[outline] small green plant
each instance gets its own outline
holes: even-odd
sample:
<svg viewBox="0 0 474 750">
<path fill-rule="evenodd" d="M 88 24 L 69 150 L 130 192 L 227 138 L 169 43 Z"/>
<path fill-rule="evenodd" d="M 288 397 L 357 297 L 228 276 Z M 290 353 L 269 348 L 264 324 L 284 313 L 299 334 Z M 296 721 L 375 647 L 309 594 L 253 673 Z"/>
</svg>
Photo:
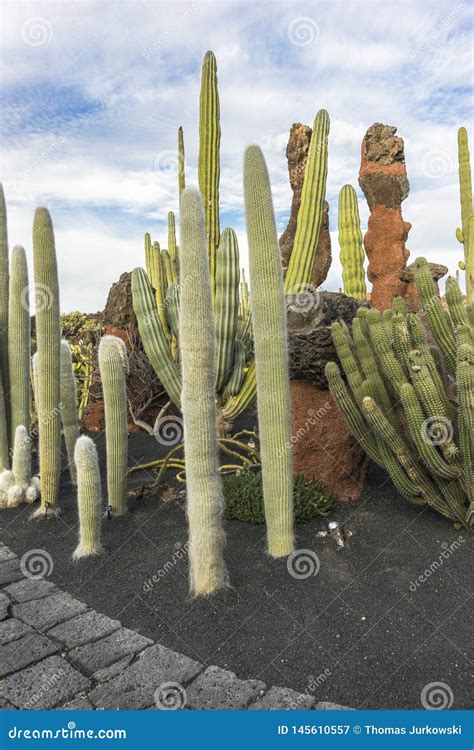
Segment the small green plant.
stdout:
<svg viewBox="0 0 474 750">
<path fill-rule="evenodd" d="M 223 475 L 223 487 L 225 502 L 224 517 L 229 520 L 238 520 L 258 524 L 264 524 L 265 518 L 263 495 L 262 474 L 245 469 L 240 472 Z M 294 515 L 295 523 L 306 523 L 316 517 L 327 517 L 331 512 L 335 503 L 335 496 L 331 492 L 325 493 L 321 482 L 311 482 L 300 476 L 296 476 L 293 481 Z"/>
</svg>

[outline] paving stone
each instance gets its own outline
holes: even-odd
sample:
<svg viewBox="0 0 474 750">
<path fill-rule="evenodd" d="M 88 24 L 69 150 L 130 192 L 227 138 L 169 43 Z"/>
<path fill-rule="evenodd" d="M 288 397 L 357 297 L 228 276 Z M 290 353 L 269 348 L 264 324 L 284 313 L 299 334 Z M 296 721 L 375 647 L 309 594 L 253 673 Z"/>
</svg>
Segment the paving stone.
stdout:
<svg viewBox="0 0 474 750">
<path fill-rule="evenodd" d="M 18 603 L 26 602 L 35 599 L 39 599 L 59 591 L 56 585 L 45 579 L 39 579 L 26 578 L 15 583 L 11 584 L 5 588 L 5 592 L 9 595 L 11 599 Z"/>
<path fill-rule="evenodd" d="M 99 640 L 117 630 L 121 627 L 121 623 L 93 610 L 75 617 L 57 626 L 48 631 L 48 635 L 59 641 L 65 645 L 67 649 L 72 649 L 90 642 Z"/>
<path fill-rule="evenodd" d="M 0 646 L 2 646 L 13 641 L 17 640 L 27 633 L 32 631 L 31 627 L 19 620 L 14 618 L 10 618 L 0 623 Z"/>
<path fill-rule="evenodd" d="M 99 670 L 102 670 L 126 656 L 143 650 L 147 647 L 153 644 L 153 641 L 127 628 L 121 628 L 108 636 L 92 643 L 87 644 L 71 651 L 68 654 L 69 659 L 83 671 L 91 675 Z"/>
<path fill-rule="evenodd" d="M 11 603 L 9 598 L 4 593 L 0 592 L 0 620 L 3 620 L 8 617 L 8 608 L 10 604 Z"/>
<path fill-rule="evenodd" d="M 314 697 L 306 694 L 302 694 L 288 688 L 272 686 L 267 693 L 256 702 L 249 706 L 249 710 L 304 710 L 311 709 L 315 701 Z"/>
<path fill-rule="evenodd" d="M 90 700 L 98 708 L 111 709 L 142 709 L 154 705 L 155 701 L 154 696 L 157 689 L 165 683 L 170 682 L 176 683 L 184 686 L 201 671 L 202 665 L 190 658 L 166 648 L 160 644 L 156 644 L 145 650 L 136 661 L 116 678 L 95 688 L 89 695 Z"/>
<path fill-rule="evenodd" d="M 111 665 L 103 669 L 99 670 L 92 675 L 94 682 L 105 682 L 115 677 L 127 667 L 133 659 L 135 655 L 134 654 L 130 654 Z"/>
<path fill-rule="evenodd" d="M 238 678 L 234 673 L 215 666 L 210 666 L 187 687 L 187 708 L 202 709 L 217 709 L 221 710 L 236 709 L 245 709 L 251 701 L 255 701 L 262 693 L 266 687 L 263 682 L 256 680 L 250 680 L 244 681 Z"/>
<path fill-rule="evenodd" d="M 333 703 L 331 702 L 323 701 L 317 703 L 314 708 L 316 710 L 357 710 L 350 707 Z"/>
<path fill-rule="evenodd" d="M 79 697 L 68 703 L 60 706 L 58 706 L 56 710 L 95 710 L 92 704 L 85 695 L 84 697 Z"/>
<path fill-rule="evenodd" d="M 58 656 L 51 656 L 31 667 L 26 668 L 7 677 L 0 683 L 0 699 L 7 700 L 18 708 L 27 709 L 47 710 L 64 703 L 90 688 L 90 680 L 75 669 L 65 658 Z"/>
<path fill-rule="evenodd" d="M 24 577 L 20 567 L 20 563 L 17 557 L 0 562 L 0 585 L 4 586 L 5 585 L 21 579 Z"/>
<path fill-rule="evenodd" d="M 1 545 L 0 543 L 0 562 L 2 562 L 13 559 L 17 557 L 15 553 L 2 543 Z"/>
<path fill-rule="evenodd" d="M 14 616 L 19 618 L 41 631 L 44 631 L 51 628 L 57 624 L 71 618 L 87 609 L 87 605 L 75 599 L 69 594 L 61 591 L 60 593 L 23 603 L 14 605 L 12 610 Z"/>
<path fill-rule="evenodd" d="M 17 710 L 14 706 L 7 701 L 7 700 L 0 698 L 0 710 Z"/>
<path fill-rule="evenodd" d="M 18 640 L 6 644 L 0 647 L 0 677 L 20 670 L 29 665 L 55 653 L 58 650 L 54 643 L 45 636 L 38 633 L 33 632 L 23 636 Z"/>
</svg>

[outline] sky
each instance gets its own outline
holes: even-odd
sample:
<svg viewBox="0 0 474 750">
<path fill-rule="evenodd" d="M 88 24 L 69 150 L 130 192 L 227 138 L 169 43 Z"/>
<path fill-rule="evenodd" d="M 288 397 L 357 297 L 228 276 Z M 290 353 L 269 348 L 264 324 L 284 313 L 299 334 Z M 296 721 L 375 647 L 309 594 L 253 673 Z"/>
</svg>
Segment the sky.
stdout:
<svg viewBox="0 0 474 750">
<path fill-rule="evenodd" d="M 32 275 L 31 240 L 34 207 L 48 206 L 54 221 L 63 311 L 95 312 L 104 308 L 109 287 L 124 272 L 144 263 L 143 234 L 148 231 L 166 247 L 166 214 L 178 208 L 176 141 L 178 126 L 184 126 L 187 185 L 197 185 L 198 126 L 200 71 L 205 50 L 212 49 L 217 57 L 221 113 L 221 227 L 233 226 L 238 235 L 243 265 L 248 265 L 242 185 L 243 151 L 250 142 L 260 144 L 268 163 L 279 234 L 285 229 L 291 204 L 285 149 L 292 122 L 311 124 L 318 109 L 326 108 L 331 116 L 327 193 L 334 258 L 324 289 L 336 290 L 342 285 L 337 236 L 337 203 L 340 187 L 349 182 L 357 188 L 363 233 L 367 229 L 368 208 L 357 183 L 362 137 L 374 121 L 396 126 L 404 142 L 410 193 L 403 205 L 403 218 L 413 224 L 407 242 L 412 261 L 419 255 L 446 264 L 453 275 L 463 251 L 454 234 L 460 220 L 457 163 L 457 128 L 464 124 L 472 134 L 473 3 L 466 2 L 336 0 L 328 2 L 289 2 L 116 0 L 65 0 L 61 2 L 2 0 L 1 122 L 2 134 L 1 174 L 8 208 L 10 246 L 21 243 L 27 250 Z"/>
</svg>

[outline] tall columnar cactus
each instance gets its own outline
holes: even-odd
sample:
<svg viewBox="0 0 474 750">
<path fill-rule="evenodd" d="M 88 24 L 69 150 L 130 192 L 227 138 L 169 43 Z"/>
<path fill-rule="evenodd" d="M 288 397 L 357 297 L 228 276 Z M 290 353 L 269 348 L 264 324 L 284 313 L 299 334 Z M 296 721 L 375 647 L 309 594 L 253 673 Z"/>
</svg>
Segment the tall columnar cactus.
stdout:
<svg viewBox="0 0 474 750">
<path fill-rule="evenodd" d="M 362 236 L 356 191 L 351 185 L 346 185 L 340 190 L 338 216 L 339 242 L 341 248 L 340 257 L 342 268 L 344 294 L 359 300 L 366 300 L 366 291 L 364 261 L 364 253 L 362 241 Z"/>
<path fill-rule="evenodd" d="M 177 263 L 177 247 L 176 238 L 175 219 L 175 215 L 171 210 L 168 214 L 168 250 L 171 261 L 171 263 Z M 178 279 L 174 279 L 175 281 Z"/>
<path fill-rule="evenodd" d="M 99 346 L 99 364 L 103 391 L 105 416 L 108 502 L 112 515 L 123 515 L 126 511 L 127 485 L 127 469 L 128 447 L 126 385 L 126 376 L 128 372 L 128 356 L 124 342 L 120 338 L 112 336 L 104 336 L 101 340 Z"/>
<path fill-rule="evenodd" d="M 6 404 L 4 394 L 2 372 L 0 368 L 0 472 L 9 469 L 10 464 L 9 453 L 9 444 L 7 423 Z"/>
<path fill-rule="evenodd" d="M 326 372 L 330 389 L 352 432 L 371 458 L 388 471 L 400 494 L 416 505 L 428 505 L 446 517 L 465 524 L 474 521 L 474 489 L 472 480 L 474 449 L 472 437 L 474 425 L 474 349 L 473 329 L 462 306 L 461 295 L 454 279 L 447 279 L 448 312 L 438 304 L 429 270 L 424 259 L 416 259 L 415 280 L 425 315 L 443 353 L 451 378 L 455 380 L 454 397 L 446 376 L 439 369 L 439 352 L 428 345 L 421 320 L 394 299 L 390 331 L 377 310 L 359 310 L 353 324 L 352 337 L 348 328 L 340 323 L 333 324 L 333 339 L 349 388 L 343 382 L 336 363 L 327 363 Z"/>
<path fill-rule="evenodd" d="M 466 128 L 461 127 L 458 132 L 459 187 L 460 191 L 461 213 L 462 228 L 458 228 L 455 235 L 464 247 L 464 262 L 461 264 L 466 272 L 466 291 L 468 303 L 474 303 L 474 242 L 471 229 L 474 225 L 474 212 L 471 175 L 470 158 L 468 139 Z"/>
<path fill-rule="evenodd" d="M 178 129 L 178 183 L 179 195 L 181 196 L 182 191 L 185 189 L 185 152 L 184 139 L 183 128 L 180 126 Z"/>
<path fill-rule="evenodd" d="M 203 209 L 199 192 L 187 188 L 181 195 L 181 276 L 185 279 L 194 279 L 192 283 L 184 283 L 181 288 L 180 341 L 183 385 L 181 398 L 185 433 L 185 455 L 187 494 L 187 509 L 189 528 L 190 587 L 194 595 L 206 596 L 227 585 L 227 574 L 223 554 L 225 538 L 222 522 L 224 500 L 218 466 L 218 452 L 215 395 L 216 372 L 215 361 L 215 336 Z"/>
<path fill-rule="evenodd" d="M 0 369 L 3 379 L 3 389 L 5 401 L 5 410 L 8 431 L 9 420 L 8 403 L 9 386 L 8 347 L 8 333 L 9 263 L 7 215 L 3 186 L 0 182 Z M 9 440 L 7 431 L 7 442 Z"/>
<path fill-rule="evenodd" d="M 19 425 L 23 425 L 29 430 L 30 416 L 29 400 L 30 388 L 29 376 L 30 368 L 30 324 L 28 286 L 28 273 L 26 255 L 24 248 L 20 246 L 14 246 L 12 253 L 9 286 L 9 323 L 8 356 L 10 392 L 10 442 L 13 446 L 16 430 Z"/>
<path fill-rule="evenodd" d="M 52 220 L 46 208 L 38 208 L 35 214 L 33 230 L 33 244 L 36 306 L 36 328 L 38 359 L 38 396 L 39 456 L 41 487 L 41 506 L 38 515 L 49 515 L 55 508 L 58 495 L 60 468 L 60 345 L 61 335 L 58 274 Z"/>
<path fill-rule="evenodd" d="M 216 331 L 217 379 L 217 386 L 218 392 L 223 388 L 231 373 L 233 361 L 233 351 L 237 328 L 238 318 L 239 292 L 239 252 L 237 238 L 234 230 L 227 228 L 222 233 L 221 240 L 216 255 L 216 280 L 214 304 L 214 311 Z"/>
<path fill-rule="evenodd" d="M 147 231 L 144 236 L 145 260 L 145 266 L 147 274 L 153 286 L 155 286 L 154 281 L 152 258 L 151 251 L 152 253 L 152 247 L 151 236 Z"/>
<path fill-rule="evenodd" d="M 290 407 L 285 297 L 283 289 L 281 260 L 275 223 L 269 179 L 263 154 L 257 146 L 251 146 L 246 151 L 244 165 L 244 187 L 252 295 L 252 312 L 255 346 L 255 355 L 257 382 L 257 397 L 264 501 L 269 553 L 276 558 L 290 554 L 294 547 Z"/>
<path fill-rule="evenodd" d="M 74 455 L 75 459 L 78 483 L 78 505 L 80 532 L 80 538 L 79 543 L 73 554 L 74 559 L 100 554 L 103 550 L 101 542 L 101 519 L 103 514 L 102 507 L 100 474 L 98 456 L 94 442 L 88 436 L 82 436 L 76 442 Z"/>
<path fill-rule="evenodd" d="M 296 293 L 311 283 L 318 241 L 322 220 L 325 195 L 328 159 L 328 152 L 327 145 L 330 123 L 328 114 L 326 110 L 320 110 L 315 117 L 304 177 L 300 208 L 298 212 L 296 234 L 285 279 L 285 287 L 286 293 Z"/>
<path fill-rule="evenodd" d="M 61 386 L 60 390 L 62 407 L 61 411 L 63 430 L 67 453 L 70 478 L 73 484 L 77 483 L 74 455 L 75 445 L 80 433 L 79 428 L 77 405 L 77 386 L 73 368 L 71 349 L 67 340 L 61 340 Z"/>
<path fill-rule="evenodd" d="M 220 147 L 221 130 L 216 58 L 212 51 L 208 51 L 205 55 L 202 67 L 200 102 L 199 143 L 199 154 L 198 163 L 199 185 L 204 208 L 206 233 L 209 255 L 211 290 L 214 295 L 215 273 L 215 255 L 220 240 L 219 217 Z"/>
</svg>

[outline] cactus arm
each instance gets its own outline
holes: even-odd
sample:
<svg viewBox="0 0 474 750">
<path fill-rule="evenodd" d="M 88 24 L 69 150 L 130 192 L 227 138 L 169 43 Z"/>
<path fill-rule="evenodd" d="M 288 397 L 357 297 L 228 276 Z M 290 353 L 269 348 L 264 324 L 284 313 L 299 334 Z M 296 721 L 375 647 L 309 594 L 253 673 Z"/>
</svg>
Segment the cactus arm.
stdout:
<svg viewBox="0 0 474 750">
<path fill-rule="evenodd" d="M 173 283 L 169 285 L 165 301 L 165 305 L 167 318 L 172 335 L 178 340 L 179 335 L 179 309 L 180 305 L 179 298 L 179 287 L 177 283 Z"/>
<path fill-rule="evenodd" d="M 152 261 L 151 256 L 151 251 L 152 247 L 150 233 L 145 233 L 144 237 L 145 259 L 145 266 L 146 272 L 151 283 L 154 285 L 154 278 Z"/>
<path fill-rule="evenodd" d="M 473 204 L 470 157 L 468 139 L 466 128 L 462 127 L 458 131 L 459 184 L 461 208 L 461 215 L 462 229 L 457 229 L 456 234 L 457 240 L 464 245 L 464 265 L 466 272 L 466 289 L 469 303 L 474 301 L 474 288 L 472 285 L 474 281 L 472 273 L 472 255 L 471 230 L 474 225 L 471 225 L 474 210 Z M 468 286 L 468 270 L 470 265 L 471 267 L 471 285 L 469 290 Z"/>
<path fill-rule="evenodd" d="M 153 293 L 145 272 L 140 268 L 135 268 L 132 273 L 132 295 L 133 307 L 137 320 L 141 339 L 148 358 L 158 377 L 166 390 L 168 395 L 176 406 L 180 409 L 181 378 L 175 362 L 172 358 L 153 297 Z"/>
<path fill-rule="evenodd" d="M 213 51 L 207 51 L 203 60 L 200 99 L 199 142 L 198 170 L 199 184 L 205 215 L 206 234 L 208 246 L 211 287 L 212 294 L 214 297 L 215 271 L 215 255 L 220 239 L 219 219 L 220 141 L 221 137 L 219 100 L 216 59 Z"/>
<path fill-rule="evenodd" d="M 260 437 L 263 490 L 269 554 L 277 558 L 291 553 L 294 547 L 293 524 L 293 493 L 289 385 L 285 298 L 283 287 L 281 260 L 276 230 L 269 179 L 263 154 L 257 146 L 251 146 L 246 150 L 244 164 L 244 193 L 249 252 L 250 275 L 252 288 L 252 313 L 255 347 L 255 359 L 257 375 L 257 400 Z"/>
<path fill-rule="evenodd" d="M 461 292 L 458 285 L 453 277 L 449 277 L 446 281 L 445 295 L 451 317 L 455 327 L 468 323 L 467 313 L 463 305 Z"/>
<path fill-rule="evenodd" d="M 180 126 L 178 129 L 178 183 L 179 195 L 180 197 L 182 192 L 185 188 L 185 154 L 184 137 L 183 128 Z"/>
<path fill-rule="evenodd" d="M 362 236 L 356 191 L 351 185 L 346 185 L 340 190 L 338 213 L 339 245 L 341 249 L 339 258 L 342 266 L 342 272 L 344 293 L 359 300 L 366 300 L 366 291 L 364 261 L 364 253 L 362 241 Z"/>
<path fill-rule="evenodd" d="M 386 381 L 395 397 L 398 397 L 398 391 L 401 385 L 407 380 L 401 364 L 396 358 L 390 345 L 390 339 L 384 322 L 377 310 L 370 310 L 367 316 L 371 346 L 373 350 L 377 355 L 381 364 L 381 369 Z M 391 329 L 391 320 L 390 322 L 390 331 Z"/>
<path fill-rule="evenodd" d="M 231 395 L 225 404 L 222 410 L 222 414 L 224 418 L 230 421 L 234 420 L 252 404 L 256 395 L 256 377 L 255 362 L 252 362 L 247 371 L 243 382 L 239 392 L 235 397 Z"/>
<path fill-rule="evenodd" d="M 60 347 L 61 334 L 58 276 L 53 227 L 49 212 L 44 208 L 38 208 L 35 214 L 33 230 L 33 244 L 36 304 L 36 330 L 38 357 L 38 413 L 39 435 L 39 460 L 41 484 L 41 507 L 37 515 L 49 515 L 56 505 L 59 487 L 60 465 Z"/>
<path fill-rule="evenodd" d="M 353 338 L 361 368 L 364 374 L 365 378 L 373 378 L 376 385 L 377 397 L 377 402 L 380 403 L 386 414 L 390 413 L 393 407 L 389 395 L 379 371 L 377 360 L 368 341 L 364 335 L 362 330 L 361 321 L 357 316 L 353 320 Z"/>
<path fill-rule="evenodd" d="M 113 515 L 122 515 L 126 512 L 128 439 L 127 428 L 126 375 L 128 368 L 128 359 L 124 342 L 119 338 L 112 336 L 104 336 L 101 340 L 99 346 L 99 365 L 103 390 L 106 431 L 107 480 L 108 496 L 108 503 Z"/>
<path fill-rule="evenodd" d="M 233 355 L 233 365 L 230 377 L 229 377 L 226 388 L 229 395 L 234 396 L 238 394 L 242 386 L 245 376 L 246 353 L 244 343 L 239 339 L 234 340 Z"/>
<path fill-rule="evenodd" d="M 469 232 L 467 244 L 467 256 L 465 262 L 466 284 L 466 291 L 467 301 L 470 305 L 474 304 L 474 215 L 470 217 L 469 224 Z"/>
<path fill-rule="evenodd" d="M 9 285 L 9 255 L 7 221 L 7 211 L 3 186 L 0 182 L 0 370 L 3 374 L 3 389 L 5 402 L 7 431 L 7 442 L 9 439 L 8 433 L 9 425 L 8 395 L 10 391 L 9 384 L 8 347 L 8 333 Z"/>
<path fill-rule="evenodd" d="M 328 113 L 324 110 L 320 110 L 315 117 L 304 176 L 300 208 L 298 212 L 296 233 L 293 247 L 285 279 L 285 293 L 296 293 L 311 282 L 322 218 L 325 195 L 328 159 L 327 154 L 327 143 L 330 123 Z"/>
<path fill-rule="evenodd" d="M 168 250 L 170 258 L 172 264 L 177 262 L 177 258 L 176 230 L 175 227 L 175 215 L 171 210 L 168 214 Z M 173 279 L 173 281 L 177 281 L 177 279 Z"/>
<path fill-rule="evenodd" d="M 185 456 L 187 491 L 187 510 L 189 529 L 190 585 L 193 595 L 206 596 L 227 585 L 227 574 L 223 554 L 225 538 L 222 522 L 222 514 L 224 503 L 221 481 L 218 469 L 218 452 L 215 395 L 216 370 L 215 365 L 215 336 L 203 209 L 199 192 L 187 188 L 181 195 L 181 271 L 183 279 L 192 278 L 194 283 L 184 283 L 181 288 L 180 339 L 183 385 L 181 399 L 185 433 Z"/>
<path fill-rule="evenodd" d="M 239 263 L 239 252 L 237 238 L 233 229 L 225 228 L 222 234 L 220 242 L 216 255 L 214 309 L 216 336 L 217 381 L 216 386 L 218 393 L 222 390 L 232 370 L 233 360 L 233 349 L 236 336 L 238 317 L 239 289 L 240 274 Z"/>
<path fill-rule="evenodd" d="M 23 424 L 28 430 L 30 425 L 30 408 L 29 404 L 30 390 L 29 374 L 30 370 L 30 324 L 28 286 L 28 273 L 26 255 L 24 248 L 20 246 L 14 246 L 12 253 L 9 286 L 9 321 L 8 354 L 10 393 L 9 397 L 10 407 L 10 444 L 13 445 L 17 427 Z"/>
<path fill-rule="evenodd" d="M 75 445 L 80 433 L 79 428 L 77 405 L 77 387 L 76 380 L 73 369 L 71 349 L 67 340 L 61 340 L 61 381 L 60 385 L 61 409 L 61 414 L 64 436 L 68 459 L 68 465 L 70 477 L 72 484 L 77 484 L 76 469 L 74 458 Z"/>
<path fill-rule="evenodd" d="M 351 344 L 350 336 L 344 329 L 340 321 L 337 321 L 332 324 L 331 329 L 333 342 L 346 377 L 357 401 L 360 401 L 362 397 L 362 384 L 364 379 L 360 369 L 359 364 L 354 354 L 353 348 Z"/>
<path fill-rule="evenodd" d="M 88 436 L 82 436 L 77 440 L 74 453 L 78 483 L 78 506 L 80 533 L 79 543 L 73 554 L 73 560 L 99 554 L 103 551 L 100 537 L 101 532 L 102 505 L 100 471 L 97 451 L 93 441 Z"/>
<path fill-rule="evenodd" d="M 415 262 L 415 284 L 422 303 L 423 309 L 432 332 L 445 357 L 447 366 L 451 374 L 455 375 L 456 351 L 456 344 L 454 334 L 451 326 L 449 325 L 440 301 L 436 295 L 430 271 L 425 258 L 417 258 Z"/>
</svg>

